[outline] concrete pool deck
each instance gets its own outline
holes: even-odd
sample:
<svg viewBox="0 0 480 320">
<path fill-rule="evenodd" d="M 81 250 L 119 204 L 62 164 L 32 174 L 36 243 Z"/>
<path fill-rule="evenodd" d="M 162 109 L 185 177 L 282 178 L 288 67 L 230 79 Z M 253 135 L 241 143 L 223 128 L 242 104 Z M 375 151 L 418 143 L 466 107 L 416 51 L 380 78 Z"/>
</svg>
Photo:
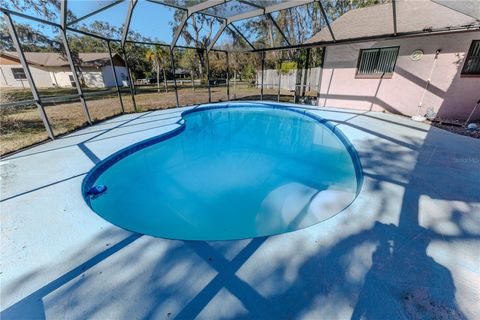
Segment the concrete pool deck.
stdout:
<svg viewBox="0 0 480 320">
<path fill-rule="evenodd" d="M 95 214 L 84 202 L 80 190 L 83 177 L 97 162 L 123 147 L 175 128 L 184 108 L 123 115 L 13 155 L 1 160 L 1 235 L 0 252 L 1 319 L 172 319 L 211 319 L 224 318 L 257 319 L 394 319 L 417 318 L 480 319 L 480 140 L 457 135 L 395 115 L 326 108 L 312 108 L 307 110 L 336 123 L 358 151 L 365 175 L 362 191 L 354 203 L 335 217 L 306 229 L 277 236 L 236 241 L 215 241 L 203 242 L 168 240 L 132 233 L 116 227 Z"/>
</svg>

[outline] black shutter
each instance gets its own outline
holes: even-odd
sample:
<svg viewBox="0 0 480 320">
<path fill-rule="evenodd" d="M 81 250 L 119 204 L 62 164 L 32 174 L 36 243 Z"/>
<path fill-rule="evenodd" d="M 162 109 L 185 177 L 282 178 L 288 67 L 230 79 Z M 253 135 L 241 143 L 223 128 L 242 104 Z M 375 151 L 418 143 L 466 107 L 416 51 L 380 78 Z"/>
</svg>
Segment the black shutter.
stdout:
<svg viewBox="0 0 480 320">
<path fill-rule="evenodd" d="M 391 47 L 387 48 L 381 48 L 365 49 L 361 50 L 360 55 L 357 71 L 357 75 L 364 76 L 372 75 L 377 76 L 385 74 L 392 74 L 394 70 L 395 65 L 398 53 L 398 47 Z"/>
<path fill-rule="evenodd" d="M 470 49 L 466 58 L 462 72 L 462 74 L 467 75 L 480 75 L 480 40 L 474 40 L 471 45 Z"/>
</svg>

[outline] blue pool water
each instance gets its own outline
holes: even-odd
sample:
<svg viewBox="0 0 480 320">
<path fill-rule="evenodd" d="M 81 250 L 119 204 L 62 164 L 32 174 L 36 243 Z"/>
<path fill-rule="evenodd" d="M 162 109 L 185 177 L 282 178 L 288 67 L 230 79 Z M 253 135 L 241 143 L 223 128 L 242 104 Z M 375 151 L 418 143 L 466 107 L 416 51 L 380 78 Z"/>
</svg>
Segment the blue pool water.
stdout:
<svg viewBox="0 0 480 320">
<path fill-rule="evenodd" d="M 337 129 L 335 134 L 331 124 L 281 105 L 266 105 L 250 103 L 222 105 L 214 107 L 202 107 L 184 113 L 178 129 L 163 136 L 153 138 L 121 151 L 96 166 L 85 179 L 83 189 L 86 200 L 95 212 L 112 223 L 128 230 L 160 237 L 189 240 L 222 240 L 247 238 L 278 234 L 311 226 L 340 212 L 354 200 L 360 185 L 361 171 L 354 149 Z M 98 196 L 86 195 L 87 190 L 96 185 L 107 185 L 107 191 Z"/>
</svg>

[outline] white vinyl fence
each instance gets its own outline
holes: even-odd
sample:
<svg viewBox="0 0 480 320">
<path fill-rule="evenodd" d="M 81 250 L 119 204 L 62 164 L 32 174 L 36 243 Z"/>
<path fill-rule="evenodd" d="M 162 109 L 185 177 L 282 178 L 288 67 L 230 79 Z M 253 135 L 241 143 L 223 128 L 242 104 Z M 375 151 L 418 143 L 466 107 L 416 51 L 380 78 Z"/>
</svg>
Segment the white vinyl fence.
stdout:
<svg viewBox="0 0 480 320">
<path fill-rule="evenodd" d="M 278 88 L 279 80 L 280 80 L 280 88 L 284 90 L 295 91 L 295 85 L 302 85 L 305 83 L 307 91 L 318 91 L 319 74 L 321 71 L 320 67 L 306 69 L 301 70 L 302 73 L 301 78 L 297 83 L 297 69 L 292 70 L 286 74 L 280 74 L 280 79 L 279 78 L 279 74 L 277 70 L 273 69 L 264 70 L 264 88 L 271 89 Z M 257 87 L 260 87 L 262 83 L 262 75 L 260 69 L 257 73 L 257 82 L 256 80 Z"/>
</svg>

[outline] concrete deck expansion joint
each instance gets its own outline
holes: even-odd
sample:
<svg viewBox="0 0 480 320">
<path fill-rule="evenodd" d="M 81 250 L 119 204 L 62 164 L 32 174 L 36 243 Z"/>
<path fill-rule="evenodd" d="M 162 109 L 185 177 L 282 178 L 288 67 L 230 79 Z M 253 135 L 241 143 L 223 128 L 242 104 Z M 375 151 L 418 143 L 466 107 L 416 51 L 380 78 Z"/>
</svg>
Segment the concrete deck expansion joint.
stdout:
<svg viewBox="0 0 480 320">
<path fill-rule="evenodd" d="M 84 175 L 99 161 L 129 145 L 176 128 L 183 108 L 120 116 L 2 159 L 0 249 L 1 319 L 138 319 L 149 318 L 206 319 L 229 318 L 264 319 L 406 319 L 415 318 L 480 319 L 480 140 L 457 135 L 395 115 L 314 107 L 304 109 L 334 122 L 353 144 L 359 154 L 365 177 L 361 193 L 352 205 L 333 218 L 303 230 L 276 236 L 236 241 L 197 242 L 160 239 L 128 232 L 109 223 L 92 212 L 83 200 L 80 190 Z"/>
</svg>

